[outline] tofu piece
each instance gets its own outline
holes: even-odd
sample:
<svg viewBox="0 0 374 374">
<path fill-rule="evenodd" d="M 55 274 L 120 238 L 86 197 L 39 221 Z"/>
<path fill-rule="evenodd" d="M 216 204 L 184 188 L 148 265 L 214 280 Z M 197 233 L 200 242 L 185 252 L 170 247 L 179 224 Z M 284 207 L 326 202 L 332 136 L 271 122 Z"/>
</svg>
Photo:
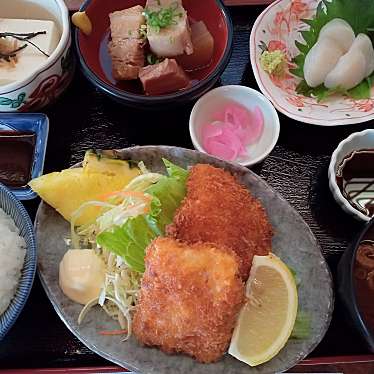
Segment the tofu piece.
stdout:
<svg viewBox="0 0 374 374">
<path fill-rule="evenodd" d="M 187 75 L 174 59 L 166 59 L 159 64 L 149 65 L 140 70 L 139 77 L 142 83 L 145 92 L 150 95 L 156 95 L 170 93 L 187 87 L 190 81 Z"/>
<path fill-rule="evenodd" d="M 109 14 L 110 22 L 111 36 L 113 40 L 117 39 L 132 38 L 136 39 L 140 37 L 139 31 L 141 26 L 145 24 L 145 18 L 143 15 L 144 8 L 139 5 L 126 9 Z"/>
<path fill-rule="evenodd" d="M 193 53 L 193 45 L 191 39 L 191 33 L 187 14 L 181 3 L 181 2 L 166 0 L 161 1 L 159 6 L 157 0 L 147 0 L 147 8 L 153 11 L 157 11 L 166 7 L 178 7 L 175 11 L 176 16 L 173 20 L 177 23 L 156 31 L 153 27 L 148 27 L 147 32 L 147 36 L 151 51 L 159 57 L 174 57 L 185 53 L 189 55 Z"/>
<path fill-rule="evenodd" d="M 60 38 L 60 31 L 53 21 L 22 19 L 10 19 L 0 18 L 0 32 L 27 33 L 42 31 L 46 31 L 46 35 L 39 35 L 31 39 L 32 42 L 49 55 L 51 55 L 58 45 Z M 46 62 L 47 57 L 31 45 L 29 45 L 17 54 L 17 62 L 15 65 L 0 63 L 0 85 L 7 84 L 22 80 L 26 78 Z M 6 40 L 10 42 L 14 42 L 14 38 L 7 37 Z M 25 42 L 19 41 L 17 46 L 22 46 Z"/>
<path fill-rule="evenodd" d="M 108 47 L 110 55 L 112 59 L 112 65 L 113 77 L 117 80 L 130 80 L 138 78 L 140 69 L 144 66 L 145 61 L 144 54 L 143 41 L 139 39 L 117 39 L 110 41 Z"/>
<path fill-rule="evenodd" d="M 204 363 L 216 362 L 227 350 L 238 313 L 244 301 L 244 283 L 240 280 L 238 263 L 235 253 L 230 250 L 206 243 L 201 243 L 190 245 L 168 238 L 159 237 L 150 244 L 146 251 L 145 264 L 146 268 L 142 281 L 139 301 L 133 320 L 133 331 L 138 340 L 145 345 L 158 347 L 166 353 L 184 353 Z"/>
</svg>

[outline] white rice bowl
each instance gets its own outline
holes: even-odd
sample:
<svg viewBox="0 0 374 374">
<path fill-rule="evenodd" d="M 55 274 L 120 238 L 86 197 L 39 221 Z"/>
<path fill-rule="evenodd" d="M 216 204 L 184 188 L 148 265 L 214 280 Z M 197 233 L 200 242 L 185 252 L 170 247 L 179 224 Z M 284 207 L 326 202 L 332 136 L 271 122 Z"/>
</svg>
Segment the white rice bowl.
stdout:
<svg viewBox="0 0 374 374">
<path fill-rule="evenodd" d="M 0 316 L 4 313 L 8 307 L 16 292 L 24 263 L 26 252 L 26 243 L 23 237 L 19 236 L 19 230 L 16 226 L 12 218 L 9 216 L 0 208 Z"/>
</svg>

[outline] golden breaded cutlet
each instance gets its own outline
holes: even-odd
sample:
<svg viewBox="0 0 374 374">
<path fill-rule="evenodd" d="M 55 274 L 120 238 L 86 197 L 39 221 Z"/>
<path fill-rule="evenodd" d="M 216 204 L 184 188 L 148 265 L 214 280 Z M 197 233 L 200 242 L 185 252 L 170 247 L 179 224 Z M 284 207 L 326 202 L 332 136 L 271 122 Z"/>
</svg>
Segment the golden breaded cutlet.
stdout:
<svg viewBox="0 0 374 374">
<path fill-rule="evenodd" d="M 190 356 L 203 363 L 215 362 L 225 353 L 228 347 L 238 313 L 244 301 L 244 285 L 239 275 L 237 258 L 233 251 L 205 243 L 190 245 L 183 243 L 171 238 L 157 238 L 147 248 L 145 260 L 146 269 L 142 281 L 139 301 L 133 320 L 133 331 L 138 340 L 145 345 L 158 347 L 166 353 L 182 353 Z"/>
<path fill-rule="evenodd" d="M 240 260 L 240 275 L 245 282 L 248 278 L 254 255 L 267 255 L 271 249 L 272 229 L 264 209 L 259 201 L 253 197 L 247 189 L 243 186 L 229 173 L 219 168 L 204 164 L 197 164 L 191 168 L 187 182 L 187 194 L 176 213 L 172 224 L 167 227 L 167 234 L 175 238 L 191 243 L 202 242 L 210 242 L 220 246 L 228 247 L 235 251 Z"/>
</svg>

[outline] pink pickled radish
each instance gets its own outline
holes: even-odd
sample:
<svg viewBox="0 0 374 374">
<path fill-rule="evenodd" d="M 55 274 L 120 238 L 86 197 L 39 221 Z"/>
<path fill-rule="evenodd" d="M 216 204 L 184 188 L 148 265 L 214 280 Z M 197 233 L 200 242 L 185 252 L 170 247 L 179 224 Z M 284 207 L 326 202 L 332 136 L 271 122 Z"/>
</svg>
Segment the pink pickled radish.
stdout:
<svg viewBox="0 0 374 374">
<path fill-rule="evenodd" d="M 253 144 L 258 141 L 261 136 L 263 132 L 264 124 L 264 117 L 263 113 L 260 108 L 257 105 L 254 109 L 253 115 L 253 119 L 250 127 L 250 131 L 248 133 L 252 135 L 251 138 L 247 139 L 248 143 L 246 144 Z"/>
<path fill-rule="evenodd" d="M 206 142 L 205 147 L 208 153 L 225 160 L 232 161 L 236 159 L 237 157 L 234 150 L 233 150 L 226 145 L 228 144 L 221 143 L 211 138 Z"/>
<path fill-rule="evenodd" d="M 250 125 L 251 121 L 251 113 L 244 107 L 238 104 L 229 104 L 225 109 L 225 111 L 224 115 L 225 115 L 224 121 L 230 123 L 231 123 L 237 127 L 246 127 Z"/>
<path fill-rule="evenodd" d="M 212 122 L 205 125 L 202 130 L 202 134 L 203 146 L 208 153 L 226 160 L 233 161 L 240 157 L 248 156 L 247 146 L 256 143 L 262 134 L 264 125 L 264 117 L 261 110 L 257 105 L 252 112 L 248 110 L 240 104 L 230 103 L 220 113 L 216 113 Z"/>
</svg>

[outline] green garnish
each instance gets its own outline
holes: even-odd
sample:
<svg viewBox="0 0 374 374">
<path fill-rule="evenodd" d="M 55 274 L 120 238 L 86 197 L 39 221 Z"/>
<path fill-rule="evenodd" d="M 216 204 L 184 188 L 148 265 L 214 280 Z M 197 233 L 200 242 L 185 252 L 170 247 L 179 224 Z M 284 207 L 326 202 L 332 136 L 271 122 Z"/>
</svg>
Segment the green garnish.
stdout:
<svg viewBox="0 0 374 374">
<path fill-rule="evenodd" d="M 152 198 L 150 209 L 148 213 L 129 218 L 120 226 L 115 226 L 103 231 L 96 236 L 97 243 L 111 252 L 123 258 L 130 268 L 140 273 L 144 272 L 145 267 L 144 262 L 145 250 L 151 241 L 157 237 L 165 234 L 166 226 L 172 222 L 176 210 L 185 196 L 186 192 L 186 182 L 188 175 L 188 171 L 176 165 L 165 159 L 163 160 L 168 175 L 164 176 L 143 191 Z"/>
<path fill-rule="evenodd" d="M 260 55 L 260 63 L 263 70 L 271 74 L 278 76 L 282 76 L 285 72 L 287 65 L 287 60 L 286 56 L 284 52 L 280 50 L 275 50 L 270 52 L 266 50 Z"/>
<path fill-rule="evenodd" d="M 155 55 L 151 53 L 147 54 L 147 61 L 149 65 L 154 65 L 159 63 L 163 61 L 164 59 L 165 58 L 160 58 Z"/>
<path fill-rule="evenodd" d="M 291 334 L 290 339 L 305 339 L 309 338 L 311 331 L 311 319 L 309 315 L 305 312 L 299 309 L 296 318 L 295 322 L 294 327 Z M 286 264 L 292 275 L 295 281 L 298 290 L 301 283 L 301 281 L 296 272 L 292 267 Z"/>
<path fill-rule="evenodd" d="M 143 24 L 145 25 L 141 25 L 139 31 L 139 36 L 140 38 L 145 40 L 146 38 L 147 40 L 147 25 Z"/>
<path fill-rule="evenodd" d="M 293 330 L 292 331 L 290 338 L 293 339 L 305 339 L 309 338 L 311 331 L 311 320 L 310 316 L 306 313 L 302 311 L 298 311 Z"/>
<path fill-rule="evenodd" d="M 324 25 L 336 18 L 340 18 L 348 22 L 357 36 L 360 32 L 369 35 L 372 39 L 372 31 L 374 28 L 374 2 L 370 0 L 350 1 L 352 0 L 321 0 L 317 7 L 316 15 L 312 19 L 302 20 L 309 26 L 308 30 L 300 31 L 305 42 L 301 43 L 297 41 L 294 43 L 301 53 L 295 57 L 293 61 L 296 65 L 296 68 L 292 69 L 291 73 L 303 79 L 296 89 L 297 93 L 306 96 L 315 97 L 319 102 L 334 94 L 342 94 L 355 99 L 367 99 L 371 97 L 371 88 L 374 77 L 374 73 L 355 87 L 349 90 L 342 90 L 341 88 L 329 89 L 323 85 L 313 88 L 309 87 L 304 79 L 304 71 L 303 69 L 306 56 L 310 50 L 317 42 L 320 31 Z"/>
<path fill-rule="evenodd" d="M 161 9 L 157 11 L 151 11 L 146 8 L 143 13 L 147 21 L 147 25 L 152 28 L 155 32 L 159 32 L 161 29 L 169 27 L 169 26 L 177 24 L 177 18 L 183 16 L 183 14 L 180 10 L 179 4 L 177 2 L 169 7 Z"/>
</svg>

